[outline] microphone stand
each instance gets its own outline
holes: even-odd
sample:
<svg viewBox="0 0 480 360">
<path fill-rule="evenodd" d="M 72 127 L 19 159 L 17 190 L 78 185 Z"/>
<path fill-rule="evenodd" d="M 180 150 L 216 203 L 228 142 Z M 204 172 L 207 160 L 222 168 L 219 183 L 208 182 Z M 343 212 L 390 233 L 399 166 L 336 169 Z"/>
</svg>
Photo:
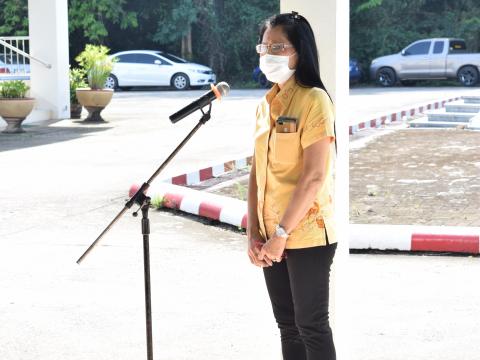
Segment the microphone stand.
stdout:
<svg viewBox="0 0 480 360">
<path fill-rule="evenodd" d="M 108 225 L 97 238 L 88 248 L 77 261 L 77 264 L 80 264 L 106 234 L 128 209 L 130 209 L 135 203 L 140 207 L 132 215 L 137 218 L 139 209 L 142 213 L 142 218 L 141 222 L 143 241 L 144 269 L 145 295 L 146 321 L 146 332 L 147 360 L 153 360 L 152 322 L 151 307 L 150 263 L 149 239 L 150 231 L 150 225 L 148 213 L 151 202 L 151 198 L 145 194 L 153 181 L 167 165 L 193 136 L 197 132 L 200 127 L 210 120 L 212 104 L 208 102 L 209 107 L 207 111 L 201 109 L 202 116 L 197 124 L 152 175 L 137 191 L 126 203 L 124 207 Z"/>
</svg>

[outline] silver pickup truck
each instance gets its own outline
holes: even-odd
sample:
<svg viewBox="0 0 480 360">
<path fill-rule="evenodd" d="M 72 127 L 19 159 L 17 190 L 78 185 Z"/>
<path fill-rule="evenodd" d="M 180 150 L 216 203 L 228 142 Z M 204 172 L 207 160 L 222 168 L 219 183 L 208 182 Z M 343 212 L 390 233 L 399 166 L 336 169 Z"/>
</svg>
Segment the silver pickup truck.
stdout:
<svg viewBox="0 0 480 360">
<path fill-rule="evenodd" d="M 461 39 L 445 38 L 431 38 L 417 41 L 409 45 L 399 53 L 391 55 L 380 57 L 373 60 L 370 67 L 370 76 L 379 84 L 386 87 L 393 86 L 398 82 L 407 84 L 416 80 L 443 79 L 457 78 L 459 82 L 465 86 L 474 86 L 479 82 L 480 60 L 480 53 L 467 53 L 465 41 Z"/>
</svg>

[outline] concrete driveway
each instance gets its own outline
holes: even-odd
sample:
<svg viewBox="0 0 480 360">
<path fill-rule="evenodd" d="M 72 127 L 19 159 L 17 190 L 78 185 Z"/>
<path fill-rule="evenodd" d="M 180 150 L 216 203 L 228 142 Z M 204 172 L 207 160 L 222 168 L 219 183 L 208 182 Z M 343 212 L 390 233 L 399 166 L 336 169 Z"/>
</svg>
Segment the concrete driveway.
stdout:
<svg viewBox="0 0 480 360">
<path fill-rule="evenodd" d="M 131 183 L 146 180 L 175 146 L 197 122 L 196 115 L 173 126 L 167 116 L 200 95 L 201 91 L 186 92 L 144 92 L 118 93 L 104 115 L 109 124 L 91 126 L 68 120 L 47 124 L 28 125 L 26 133 L 15 136 L 0 135 L 0 167 L 2 171 L 0 226 L 0 360 L 38 359 L 124 359 L 141 358 L 145 355 L 142 248 L 139 220 L 127 215 L 123 218 L 104 241 L 80 267 L 74 262 L 121 208 Z M 166 213 L 152 212 L 152 263 L 154 334 L 156 359 L 250 359 L 258 356 L 267 357 L 279 348 L 261 271 L 250 264 L 246 254 L 244 236 Z M 200 130 L 165 173 L 164 177 L 235 158 L 243 152 L 251 150 L 255 109 L 261 91 L 246 95 L 233 92 L 227 101 L 215 104 L 212 120 Z"/>
<path fill-rule="evenodd" d="M 366 88 L 357 87 L 350 89 L 349 106 L 349 115 L 350 124 L 356 124 L 360 120 L 368 120 L 382 114 L 408 109 L 413 106 L 428 102 L 439 100 L 443 100 L 459 96 L 480 94 L 480 90 L 478 87 L 470 88 L 459 86 L 437 87 L 431 87 L 414 86 L 410 87 L 394 87 L 390 88 L 372 87 L 364 87 Z"/>
</svg>

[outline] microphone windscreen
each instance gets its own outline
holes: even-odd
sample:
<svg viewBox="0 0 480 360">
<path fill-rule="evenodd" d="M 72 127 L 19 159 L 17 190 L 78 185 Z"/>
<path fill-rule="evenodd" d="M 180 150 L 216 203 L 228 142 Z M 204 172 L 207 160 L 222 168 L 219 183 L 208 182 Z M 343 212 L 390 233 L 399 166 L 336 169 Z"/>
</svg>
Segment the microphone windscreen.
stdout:
<svg viewBox="0 0 480 360">
<path fill-rule="evenodd" d="M 227 96 L 230 90 L 230 86 L 225 82 L 221 82 L 217 84 L 216 87 L 218 91 L 221 95 L 222 97 Z"/>
</svg>

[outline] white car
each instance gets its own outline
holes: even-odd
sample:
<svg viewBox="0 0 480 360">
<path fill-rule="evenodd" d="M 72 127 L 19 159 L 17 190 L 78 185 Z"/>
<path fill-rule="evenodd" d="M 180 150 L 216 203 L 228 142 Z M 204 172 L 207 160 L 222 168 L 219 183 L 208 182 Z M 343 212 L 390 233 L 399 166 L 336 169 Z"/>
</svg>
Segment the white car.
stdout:
<svg viewBox="0 0 480 360">
<path fill-rule="evenodd" d="M 30 66 L 27 60 L 10 55 L 0 54 L 0 80 L 30 80 Z"/>
<path fill-rule="evenodd" d="M 116 53 L 110 56 L 117 59 L 112 72 L 106 82 L 106 87 L 112 89 L 124 87 L 151 86 L 172 86 L 178 90 L 183 90 L 187 89 L 191 86 L 203 86 L 216 82 L 216 76 L 211 68 L 198 64 L 189 62 L 186 60 L 162 51 L 139 50 L 135 51 L 125 51 Z"/>
</svg>

